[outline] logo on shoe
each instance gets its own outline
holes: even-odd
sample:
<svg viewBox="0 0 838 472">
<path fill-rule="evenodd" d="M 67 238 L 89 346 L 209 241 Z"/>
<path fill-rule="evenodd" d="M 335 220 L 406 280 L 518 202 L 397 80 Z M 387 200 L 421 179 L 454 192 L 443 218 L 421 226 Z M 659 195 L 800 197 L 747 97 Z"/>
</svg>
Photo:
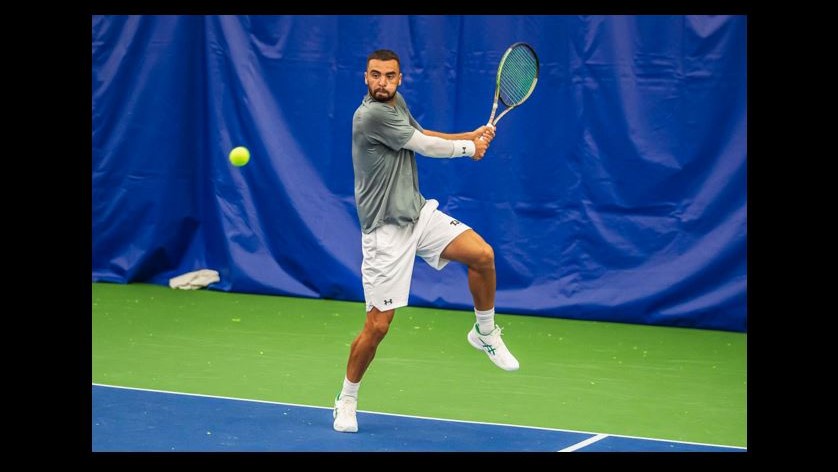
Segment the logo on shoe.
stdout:
<svg viewBox="0 0 838 472">
<path fill-rule="evenodd" d="M 483 346 L 489 354 L 494 355 L 496 351 L 496 350 L 492 345 L 485 343 L 482 339 L 480 340 L 483 345 Z"/>
</svg>

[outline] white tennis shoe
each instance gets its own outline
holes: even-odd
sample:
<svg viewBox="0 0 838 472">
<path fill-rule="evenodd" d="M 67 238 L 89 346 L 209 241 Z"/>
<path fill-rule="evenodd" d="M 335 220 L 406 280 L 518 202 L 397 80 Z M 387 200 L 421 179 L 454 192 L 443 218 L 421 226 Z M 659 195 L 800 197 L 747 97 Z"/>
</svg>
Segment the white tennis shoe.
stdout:
<svg viewBox="0 0 838 472">
<path fill-rule="evenodd" d="M 501 328 L 496 325 L 494 329 L 488 334 L 484 335 L 478 332 L 477 324 L 469 331 L 467 338 L 469 343 L 477 349 L 485 352 L 493 363 L 502 369 L 508 371 L 514 371 L 519 369 L 519 362 L 510 352 L 501 338 Z"/>
<path fill-rule="evenodd" d="M 357 405 L 357 398 L 350 396 L 342 396 L 338 395 L 335 402 L 335 406 L 333 412 L 334 422 L 333 427 L 335 431 L 342 432 L 358 432 L 358 426 L 356 417 Z"/>
</svg>

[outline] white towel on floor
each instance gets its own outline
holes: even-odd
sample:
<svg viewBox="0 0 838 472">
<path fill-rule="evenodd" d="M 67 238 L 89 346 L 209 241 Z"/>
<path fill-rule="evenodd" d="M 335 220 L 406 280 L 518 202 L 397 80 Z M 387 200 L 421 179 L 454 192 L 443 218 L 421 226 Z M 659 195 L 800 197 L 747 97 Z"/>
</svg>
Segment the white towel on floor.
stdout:
<svg viewBox="0 0 838 472">
<path fill-rule="evenodd" d="M 208 269 L 202 269 L 195 271 L 186 273 L 170 279 L 169 282 L 169 286 L 174 289 L 194 290 L 202 288 L 212 283 L 220 281 L 219 273 L 217 271 Z"/>
</svg>

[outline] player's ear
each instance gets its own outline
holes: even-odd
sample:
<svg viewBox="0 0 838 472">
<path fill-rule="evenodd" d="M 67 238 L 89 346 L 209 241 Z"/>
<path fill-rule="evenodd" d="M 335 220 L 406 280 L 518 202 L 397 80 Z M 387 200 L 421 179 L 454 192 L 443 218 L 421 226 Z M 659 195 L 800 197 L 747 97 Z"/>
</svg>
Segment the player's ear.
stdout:
<svg viewBox="0 0 838 472">
<path fill-rule="evenodd" d="M 403 77 L 401 73 L 399 75 L 399 80 L 398 85 L 401 86 L 402 84 L 402 77 Z"/>
<path fill-rule="evenodd" d="M 368 84 L 368 79 L 366 73 L 364 75 L 364 80 L 365 84 L 369 85 Z"/>
</svg>

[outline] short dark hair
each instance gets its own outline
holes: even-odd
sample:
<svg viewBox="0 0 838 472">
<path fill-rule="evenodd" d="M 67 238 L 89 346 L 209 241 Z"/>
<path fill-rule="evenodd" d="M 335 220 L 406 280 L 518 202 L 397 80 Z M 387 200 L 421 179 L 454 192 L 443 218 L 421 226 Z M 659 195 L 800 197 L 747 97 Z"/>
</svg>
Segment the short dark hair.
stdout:
<svg viewBox="0 0 838 472">
<path fill-rule="evenodd" d="M 398 55 L 394 51 L 386 49 L 379 49 L 369 54 L 367 58 L 367 67 L 370 61 L 374 59 L 384 61 L 395 60 L 400 67 L 400 60 Z"/>
</svg>

